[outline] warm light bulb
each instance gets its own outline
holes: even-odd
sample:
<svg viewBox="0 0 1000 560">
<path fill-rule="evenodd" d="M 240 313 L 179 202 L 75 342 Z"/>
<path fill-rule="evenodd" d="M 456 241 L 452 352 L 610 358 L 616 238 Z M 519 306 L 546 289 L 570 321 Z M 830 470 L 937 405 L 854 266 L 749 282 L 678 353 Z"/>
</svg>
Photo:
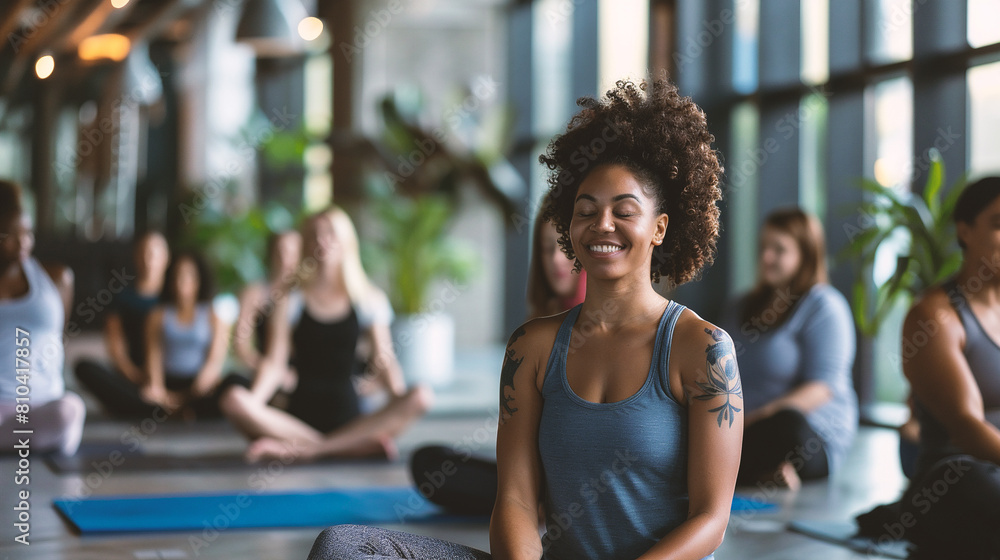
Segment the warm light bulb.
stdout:
<svg viewBox="0 0 1000 560">
<path fill-rule="evenodd" d="M 112 7 L 118 9 L 122 8 L 128 4 L 130 0 L 111 0 Z"/>
<path fill-rule="evenodd" d="M 318 18 L 310 16 L 302 19 L 299 23 L 297 29 L 301 38 L 307 41 L 312 41 L 320 36 L 324 28 L 323 22 Z"/>
<path fill-rule="evenodd" d="M 104 34 L 88 37 L 81 42 L 78 48 L 78 55 L 82 60 L 91 61 L 103 59 L 109 59 L 115 61 L 120 61 L 125 59 L 129 52 L 131 44 L 128 38 L 119 34 Z"/>
<path fill-rule="evenodd" d="M 37 59 L 35 66 L 36 75 L 41 79 L 46 79 L 54 72 L 54 58 L 50 55 L 44 55 Z"/>
</svg>

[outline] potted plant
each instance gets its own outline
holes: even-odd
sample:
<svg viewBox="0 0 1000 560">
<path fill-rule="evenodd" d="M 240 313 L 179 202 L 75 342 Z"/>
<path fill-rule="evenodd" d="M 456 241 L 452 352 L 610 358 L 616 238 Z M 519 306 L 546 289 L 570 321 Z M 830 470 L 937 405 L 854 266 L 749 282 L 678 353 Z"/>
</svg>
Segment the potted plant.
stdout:
<svg viewBox="0 0 1000 560">
<path fill-rule="evenodd" d="M 848 226 L 847 233 L 852 242 L 840 254 L 858 261 L 852 292 L 851 304 L 856 324 L 864 335 L 875 336 L 892 310 L 898 306 L 908 306 L 924 290 L 954 274 L 961 265 L 961 255 L 955 238 L 952 214 L 956 202 L 965 185 L 965 176 L 960 177 L 945 195 L 943 190 L 945 169 L 940 153 L 931 148 L 929 173 L 922 196 L 911 194 L 902 195 L 870 179 L 861 179 L 860 186 L 872 196 L 860 206 L 865 229 Z M 877 261 L 895 253 L 895 267 L 879 279 L 874 273 Z"/>
<path fill-rule="evenodd" d="M 464 128 L 475 132 L 474 138 L 461 134 L 459 129 L 471 123 L 452 120 L 428 130 L 415 122 L 422 109 L 419 97 L 410 90 L 402 90 L 385 97 L 379 105 L 384 132 L 367 146 L 378 162 L 366 178 L 368 208 L 375 218 L 375 228 L 362 248 L 366 264 L 387 286 L 390 299 L 397 313 L 392 329 L 395 349 L 407 380 L 439 386 L 449 383 L 453 379 L 454 321 L 443 309 L 457 296 L 457 289 L 470 280 L 479 266 L 474 247 L 452 235 L 451 228 L 460 209 L 464 189 L 476 188 L 507 215 L 516 213 L 512 201 L 523 196 L 526 187 L 502 153 L 509 128 L 509 114 L 501 108 Z M 433 289 L 443 283 L 445 287 L 439 294 Z"/>
</svg>

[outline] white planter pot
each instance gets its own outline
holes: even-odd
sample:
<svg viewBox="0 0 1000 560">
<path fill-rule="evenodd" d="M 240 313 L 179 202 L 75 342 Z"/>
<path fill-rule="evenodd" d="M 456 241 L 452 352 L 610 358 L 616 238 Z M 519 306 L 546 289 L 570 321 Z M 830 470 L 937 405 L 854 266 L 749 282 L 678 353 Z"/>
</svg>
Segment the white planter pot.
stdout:
<svg viewBox="0 0 1000 560">
<path fill-rule="evenodd" d="M 426 313 L 413 315 L 401 315 L 396 317 L 391 327 L 394 349 L 408 385 L 424 384 L 436 387 L 446 386 L 454 379 L 454 349 L 455 331 L 453 317 L 443 313 Z"/>
</svg>

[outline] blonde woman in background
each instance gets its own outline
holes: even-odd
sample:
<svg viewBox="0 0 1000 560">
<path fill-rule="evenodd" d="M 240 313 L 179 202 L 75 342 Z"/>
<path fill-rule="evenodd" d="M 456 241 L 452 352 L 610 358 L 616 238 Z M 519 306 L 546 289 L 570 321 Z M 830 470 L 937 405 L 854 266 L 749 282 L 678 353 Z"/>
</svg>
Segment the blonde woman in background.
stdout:
<svg viewBox="0 0 1000 560">
<path fill-rule="evenodd" d="M 270 378 L 283 376 L 291 359 L 299 378 L 284 410 L 266 404 L 272 395 L 233 386 L 223 395 L 221 405 L 226 415 L 252 442 L 245 454 L 250 461 L 277 456 L 310 459 L 322 456 L 396 456 L 394 438 L 430 407 L 431 391 L 421 386 L 407 388 L 392 347 L 389 327 L 393 314 L 385 294 L 370 282 L 361 265 L 357 233 L 350 219 L 342 209 L 335 207 L 310 217 L 303 226 L 302 281 L 285 287 L 290 293 L 297 285 L 301 298 L 279 297 L 268 319 L 266 353 L 262 356 L 255 384 L 276 388 L 280 384 Z M 361 372 L 361 362 L 369 364 L 370 380 L 384 387 L 390 395 L 386 405 L 371 414 L 362 414 L 353 378 Z"/>
</svg>

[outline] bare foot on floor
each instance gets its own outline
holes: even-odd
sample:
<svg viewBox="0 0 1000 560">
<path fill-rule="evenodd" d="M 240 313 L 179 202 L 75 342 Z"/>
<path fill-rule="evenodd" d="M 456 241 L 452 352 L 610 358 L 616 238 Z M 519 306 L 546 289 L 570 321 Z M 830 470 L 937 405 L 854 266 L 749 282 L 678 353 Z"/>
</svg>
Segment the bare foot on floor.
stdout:
<svg viewBox="0 0 1000 560">
<path fill-rule="evenodd" d="M 378 442 L 381 448 L 381 452 L 388 461 L 394 461 L 398 459 L 399 455 L 398 449 L 393 438 L 387 436 L 378 438 Z"/>
<path fill-rule="evenodd" d="M 310 454 L 299 448 L 294 443 L 267 437 L 262 437 L 250 443 L 244 455 L 247 462 L 254 463 L 269 459 L 279 459 L 285 463 L 290 463 L 296 461 L 307 461 L 313 458 Z"/>
<path fill-rule="evenodd" d="M 774 475 L 774 480 L 778 485 L 783 486 L 793 491 L 798 490 L 801 486 L 801 480 L 794 467 L 790 462 L 785 461 L 780 464 Z"/>
</svg>

